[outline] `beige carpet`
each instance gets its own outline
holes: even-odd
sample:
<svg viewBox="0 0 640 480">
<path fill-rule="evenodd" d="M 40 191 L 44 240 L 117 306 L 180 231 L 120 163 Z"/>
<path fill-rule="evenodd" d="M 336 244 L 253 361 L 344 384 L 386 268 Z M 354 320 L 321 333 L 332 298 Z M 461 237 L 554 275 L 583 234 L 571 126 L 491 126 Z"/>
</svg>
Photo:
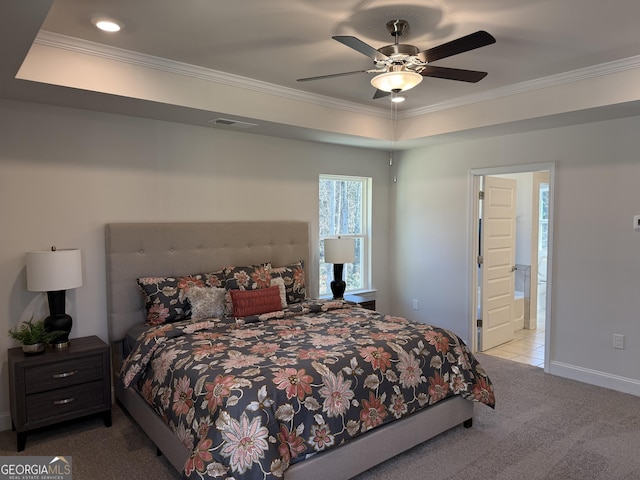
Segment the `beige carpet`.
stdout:
<svg viewBox="0 0 640 480">
<path fill-rule="evenodd" d="M 442 480 L 447 479 L 546 480 L 589 479 L 640 480 L 640 398 L 544 374 L 539 368 L 479 354 L 479 358 L 496 385 L 497 406 L 495 411 L 483 405 L 475 405 L 476 418 L 472 429 L 455 428 L 359 476 L 357 480 L 416 479 Z M 72 455 L 75 480 L 108 479 L 176 479 L 181 477 L 163 457 L 157 457 L 154 446 L 141 431 L 117 406 L 113 409 L 113 427 L 105 428 L 98 417 L 30 434 L 27 439 L 25 455 Z M 15 432 L 0 432 L 0 455 L 15 455 Z"/>
</svg>

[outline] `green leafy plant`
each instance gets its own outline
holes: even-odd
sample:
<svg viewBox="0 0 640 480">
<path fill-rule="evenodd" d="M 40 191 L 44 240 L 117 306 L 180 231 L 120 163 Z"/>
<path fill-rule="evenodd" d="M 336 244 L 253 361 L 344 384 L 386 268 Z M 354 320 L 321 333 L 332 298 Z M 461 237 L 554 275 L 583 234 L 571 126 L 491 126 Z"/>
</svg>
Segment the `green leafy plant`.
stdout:
<svg viewBox="0 0 640 480">
<path fill-rule="evenodd" d="M 25 345 L 32 345 L 40 343 L 47 343 L 64 333 L 65 332 L 59 331 L 47 332 L 45 328 L 44 320 L 34 322 L 32 318 L 31 320 L 23 322 L 20 326 L 12 330 L 9 330 L 9 336 L 13 339 Z"/>
</svg>

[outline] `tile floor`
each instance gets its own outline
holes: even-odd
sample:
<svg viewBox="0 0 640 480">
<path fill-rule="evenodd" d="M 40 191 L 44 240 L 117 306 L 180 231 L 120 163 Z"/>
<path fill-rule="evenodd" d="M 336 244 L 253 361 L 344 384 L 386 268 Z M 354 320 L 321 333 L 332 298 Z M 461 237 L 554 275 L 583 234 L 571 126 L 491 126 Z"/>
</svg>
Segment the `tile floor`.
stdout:
<svg viewBox="0 0 640 480">
<path fill-rule="evenodd" d="M 535 330 L 529 330 L 525 329 L 515 332 L 513 340 L 483 352 L 486 354 L 543 368 L 544 366 L 544 351 L 545 333 L 544 329 L 539 328 Z"/>
</svg>

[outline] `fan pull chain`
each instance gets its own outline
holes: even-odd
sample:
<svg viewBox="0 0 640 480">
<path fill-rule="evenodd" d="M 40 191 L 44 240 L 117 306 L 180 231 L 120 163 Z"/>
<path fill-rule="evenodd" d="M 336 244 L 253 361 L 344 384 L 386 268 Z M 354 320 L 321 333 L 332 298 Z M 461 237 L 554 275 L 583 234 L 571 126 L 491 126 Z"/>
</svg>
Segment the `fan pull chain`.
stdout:
<svg viewBox="0 0 640 480">
<path fill-rule="evenodd" d="M 391 167 L 393 166 L 395 150 L 395 146 L 397 131 L 397 102 L 390 101 L 391 109 L 390 115 L 391 123 L 391 142 L 389 160 L 389 166 Z M 393 183 L 397 183 L 397 178 L 394 174 L 393 179 Z"/>
</svg>

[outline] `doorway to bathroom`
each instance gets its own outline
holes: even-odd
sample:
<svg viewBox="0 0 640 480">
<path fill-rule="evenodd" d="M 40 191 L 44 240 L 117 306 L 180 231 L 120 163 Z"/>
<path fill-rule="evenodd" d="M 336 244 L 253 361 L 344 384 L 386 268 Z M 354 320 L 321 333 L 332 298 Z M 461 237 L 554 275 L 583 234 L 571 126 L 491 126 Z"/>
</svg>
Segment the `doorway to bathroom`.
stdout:
<svg viewBox="0 0 640 480">
<path fill-rule="evenodd" d="M 471 280 L 473 329 L 477 328 L 478 335 L 474 339 L 474 350 L 543 368 L 548 361 L 548 352 L 550 288 L 551 252 L 553 164 L 543 164 L 473 170 L 470 174 L 470 185 L 473 192 L 470 223 L 477 235 L 473 235 Z"/>
</svg>

